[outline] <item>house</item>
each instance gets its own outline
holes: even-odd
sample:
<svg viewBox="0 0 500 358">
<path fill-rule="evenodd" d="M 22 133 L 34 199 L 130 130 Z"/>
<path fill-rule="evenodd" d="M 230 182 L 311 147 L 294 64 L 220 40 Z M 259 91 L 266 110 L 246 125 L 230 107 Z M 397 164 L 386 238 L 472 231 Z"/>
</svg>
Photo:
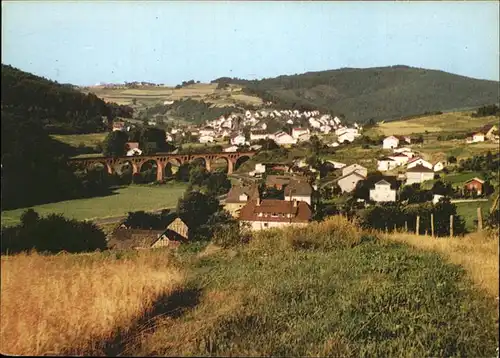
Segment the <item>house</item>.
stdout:
<svg viewBox="0 0 500 358">
<path fill-rule="evenodd" d="M 209 135 L 201 135 L 199 138 L 199 142 L 202 143 L 213 143 L 215 139 L 214 138 L 213 136 Z"/>
<path fill-rule="evenodd" d="M 383 141 L 383 149 L 390 149 L 397 148 L 399 144 L 399 140 L 397 137 L 393 136 L 388 136 L 390 137 L 386 137 Z"/>
<path fill-rule="evenodd" d="M 443 170 L 445 166 L 444 162 L 440 161 L 438 161 L 434 166 L 433 168 L 434 172 L 438 172 Z"/>
<path fill-rule="evenodd" d="M 312 211 L 309 205 L 303 201 L 292 201 L 269 199 L 262 200 L 258 198 L 248 202 L 240 211 L 239 221 L 243 224 L 247 224 L 252 231 L 256 231 L 271 228 L 291 226 L 306 226 L 312 220 Z"/>
<path fill-rule="evenodd" d="M 420 164 L 417 165 L 412 167 L 408 169 L 407 168 L 406 177 L 406 185 L 410 185 L 414 183 L 421 183 L 428 180 L 432 180 L 434 177 L 434 172 L 431 165 L 431 168 L 429 168 Z"/>
<path fill-rule="evenodd" d="M 215 136 L 215 132 L 213 128 L 208 126 L 199 130 L 199 135 L 202 136 Z"/>
<path fill-rule="evenodd" d="M 391 184 L 385 180 L 381 180 L 375 183 L 375 188 L 370 190 L 369 194 L 370 200 L 377 202 L 396 202 L 396 190 L 391 188 Z"/>
<path fill-rule="evenodd" d="M 225 201 L 224 208 L 234 217 L 238 217 L 240 213 L 241 208 L 245 205 L 251 200 L 259 199 L 259 193 L 258 188 L 256 184 L 253 184 L 249 186 L 232 186 L 228 193 Z"/>
<path fill-rule="evenodd" d="M 340 143 L 353 142 L 355 138 L 355 136 L 354 134 L 350 132 L 347 132 L 342 134 L 337 137 L 337 141 Z"/>
<path fill-rule="evenodd" d="M 475 132 L 477 133 L 473 133 L 472 138 L 472 142 L 475 143 L 480 142 L 484 142 L 485 140 L 485 135 L 481 132 Z"/>
<path fill-rule="evenodd" d="M 387 156 L 396 162 L 398 166 L 406 164 L 409 160 L 408 156 L 405 155 L 401 153 L 397 153 L 397 154 Z"/>
<path fill-rule="evenodd" d="M 350 172 L 346 175 L 344 175 L 337 180 L 337 185 L 341 188 L 342 192 L 352 192 L 355 188 L 358 182 L 367 178 L 356 171 L 352 171 L 354 172 Z"/>
<path fill-rule="evenodd" d="M 274 139 L 274 135 L 267 132 L 268 131 L 262 130 L 256 130 L 250 132 L 250 140 L 253 141 L 257 141 L 263 139 Z"/>
<path fill-rule="evenodd" d="M 384 157 L 377 160 L 377 170 L 380 171 L 387 171 L 391 170 L 395 168 L 399 165 L 395 160 L 390 157 Z"/>
<path fill-rule="evenodd" d="M 142 155 L 142 150 L 141 150 L 138 148 L 134 148 L 127 150 L 126 155 L 127 156 L 137 156 Z"/>
<path fill-rule="evenodd" d="M 414 167 L 418 165 L 421 165 L 430 169 L 433 169 L 433 165 L 429 162 L 419 157 L 415 157 L 415 158 L 410 159 L 407 164 L 407 169 L 413 168 Z"/>
<path fill-rule="evenodd" d="M 237 134 L 237 135 L 232 136 L 230 141 L 232 145 L 241 146 L 246 144 L 245 136 L 241 134 Z"/>
<path fill-rule="evenodd" d="M 407 147 L 403 147 L 399 148 L 395 148 L 394 147 L 393 152 L 396 153 L 411 152 L 412 151 L 411 148 Z"/>
<path fill-rule="evenodd" d="M 340 169 L 345 167 L 346 165 L 346 164 L 339 162 L 338 162 L 331 160 L 327 160 L 325 161 L 333 165 L 335 169 Z"/>
<path fill-rule="evenodd" d="M 310 140 L 311 136 L 309 133 L 304 133 L 300 135 L 297 139 L 298 142 L 306 142 Z"/>
<path fill-rule="evenodd" d="M 284 197 L 286 201 L 303 201 L 311 205 L 311 198 L 313 190 L 311 186 L 308 182 L 299 182 L 293 181 L 285 187 L 284 193 Z"/>
<path fill-rule="evenodd" d="M 117 228 L 114 230 L 108 243 L 108 247 L 112 249 L 122 250 L 129 249 L 142 249 L 166 247 L 177 247 L 180 243 L 188 241 L 188 227 L 180 218 L 176 218 L 163 230 L 128 229 L 122 226 Z"/>
<path fill-rule="evenodd" d="M 288 146 L 298 143 L 296 142 L 298 141 L 288 134 L 282 131 L 275 133 L 274 138 L 275 142 L 279 145 L 282 146 Z"/>
<path fill-rule="evenodd" d="M 344 176 L 352 172 L 356 171 L 356 172 L 364 177 L 368 176 L 367 175 L 367 168 L 364 167 L 358 164 L 353 164 L 346 167 L 343 167 L 342 171 L 342 175 Z"/>
<path fill-rule="evenodd" d="M 112 127 L 112 131 L 125 131 L 125 122 L 121 121 L 114 121 Z"/>
<path fill-rule="evenodd" d="M 224 152 L 236 152 L 238 150 L 238 146 L 234 145 L 223 149 Z"/>
<path fill-rule="evenodd" d="M 127 151 L 133 149 L 139 149 L 139 142 L 128 142 L 126 143 L 125 144 L 125 150 Z"/>
<path fill-rule="evenodd" d="M 292 131 L 292 137 L 296 139 L 297 139 L 303 134 L 309 134 L 310 132 L 311 131 L 307 128 L 293 128 Z"/>
<path fill-rule="evenodd" d="M 484 133 L 484 136 L 486 139 L 493 140 L 495 135 L 498 131 L 498 127 L 494 124 L 488 124 L 490 125 L 486 125 L 479 131 L 482 133 Z"/>
<path fill-rule="evenodd" d="M 268 175 L 265 184 L 267 188 L 271 188 L 273 187 L 279 190 L 282 190 L 285 186 L 289 184 L 293 181 L 307 182 L 307 178 L 299 176 L 283 175 Z"/>
<path fill-rule="evenodd" d="M 464 186 L 465 190 L 472 191 L 476 191 L 476 192 L 479 196 L 483 192 L 483 188 L 484 180 L 475 177 L 471 179 L 467 181 L 466 181 Z"/>
<path fill-rule="evenodd" d="M 437 204 L 438 203 L 440 199 L 444 197 L 444 195 L 436 194 L 434 194 L 433 197 L 432 202 L 433 204 Z"/>
</svg>

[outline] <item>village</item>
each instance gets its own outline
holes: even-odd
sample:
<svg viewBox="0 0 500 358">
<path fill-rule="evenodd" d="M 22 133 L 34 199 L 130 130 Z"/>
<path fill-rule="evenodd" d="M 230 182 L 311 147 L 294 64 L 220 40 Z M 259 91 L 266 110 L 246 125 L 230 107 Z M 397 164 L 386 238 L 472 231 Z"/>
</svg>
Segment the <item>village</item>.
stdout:
<svg viewBox="0 0 500 358">
<path fill-rule="evenodd" d="M 259 154 L 240 170 L 230 175 L 232 184 L 228 193 L 222 197 L 221 204 L 244 227 L 254 231 L 277 227 L 304 226 L 318 216 L 319 208 L 354 202 L 357 209 L 397 202 L 407 203 L 412 201 L 409 190 L 425 193 L 419 201 L 437 204 L 443 196 L 454 201 L 485 200 L 494 192 L 487 178 L 475 176 L 444 190 L 440 189 L 442 175 L 459 171 L 459 164 L 453 157 L 433 162 L 425 159 L 421 153 L 425 145 L 421 138 L 404 135 L 388 135 L 378 143 L 371 143 L 383 153 L 378 157 L 363 159 L 363 163 L 316 158 L 312 161 L 310 147 L 313 142 L 321 148 L 313 156 L 326 152 L 335 158 L 335 150 L 340 148 L 347 150 L 365 135 L 364 128 L 356 123 L 352 125 L 343 124 L 342 118 L 317 111 L 277 110 L 268 109 L 235 113 L 208 121 L 202 125 L 188 125 L 173 127 L 166 131 L 166 142 L 174 143 L 184 136 L 198 141 L 198 153 L 217 147 L 224 153 L 253 152 L 293 151 L 303 154 L 294 160 L 259 160 Z M 463 145 L 487 141 L 498 143 L 498 129 L 496 125 L 487 125 L 473 132 L 463 141 Z M 127 156 L 138 156 L 142 154 L 139 143 L 127 142 Z M 126 131 L 132 128 L 124 122 L 113 122 L 112 131 Z M 270 132 L 267 121 L 277 121 L 282 124 L 282 129 Z M 165 232 L 157 232 L 158 246 L 160 237 L 166 238 Z M 186 241 L 188 229 L 186 225 L 182 231 Z M 177 148 L 171 153 L 180 153 Z M 374 164 L 366 165 L 367 160 Z M 154 121 L 147 124 L 155 126 Z"/>
</svg>

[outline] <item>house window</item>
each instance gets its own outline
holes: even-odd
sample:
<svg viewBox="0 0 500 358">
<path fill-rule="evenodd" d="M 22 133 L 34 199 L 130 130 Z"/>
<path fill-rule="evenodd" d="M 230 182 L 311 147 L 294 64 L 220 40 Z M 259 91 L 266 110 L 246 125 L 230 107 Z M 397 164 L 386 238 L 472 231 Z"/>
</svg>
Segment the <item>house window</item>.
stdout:
<svg viewBox="0 0 500 358">
<path fill-rule="evenodd" d="M 263 226 L 267 228 L 268 227 L 268 223 L 264 223 Z"/>
</svg>

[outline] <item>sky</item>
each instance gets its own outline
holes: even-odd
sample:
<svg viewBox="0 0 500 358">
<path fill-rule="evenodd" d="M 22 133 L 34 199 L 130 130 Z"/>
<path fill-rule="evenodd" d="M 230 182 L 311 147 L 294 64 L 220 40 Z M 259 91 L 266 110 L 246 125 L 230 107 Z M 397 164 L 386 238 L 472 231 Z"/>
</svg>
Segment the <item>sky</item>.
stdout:
<svg viewBox="0 0 500 358">
<path fill-rule="evenodd" d="M 253 79 L 346 67 L 359 68 L 399 65 L 441 70 L 475 78 L 499 80 L 499 5 L 498 1 L 446 2 L 326 2 L 167 1 L 88 1 L 71 2 L 67 1 L 2 1 L 2 63 L 63 83 L 82 85 L 144 81 L 174 85 L 191 79 L 206 82 L 223 76 Z"/>
</svg>

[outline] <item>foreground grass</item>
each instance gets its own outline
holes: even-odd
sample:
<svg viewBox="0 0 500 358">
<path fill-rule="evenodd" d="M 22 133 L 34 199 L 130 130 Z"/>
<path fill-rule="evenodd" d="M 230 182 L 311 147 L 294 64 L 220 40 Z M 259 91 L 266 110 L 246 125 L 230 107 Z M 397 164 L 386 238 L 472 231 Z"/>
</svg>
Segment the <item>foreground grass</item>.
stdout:
<svg viewBox="0 0 500 358">
<path fill-rule="evenodd" d="M 37 254 L 23 254 L 12 256 L 3 256 L 1 260 L 1 350 L 3 354 L 24 355 L 50 355 L 67 354 L 76 355 L 103 354 L 104 344 L 119 331 L 126 332 L 137 319 L 153 308 L 153 304 L 161 297 L 170 293 L 182 283 L 183 275 L 180 270 L 172 266 L 172 259 L 163 252 L 138 253 L 127 258 L 118 259 L 115 255 L 106 254 L 42 256 Z"/>
<path fill-rule="evenodd" d="M 384 239 L 390 241 L 407 244 L 420 249 L 437 252 L 454 264 L 460 265 L 465 268 L 475 285 L 483 290 L 493 297 L 498 297 L 499 287 L 498 275 L 499 269 L 499 247 L 498 232 L 494 233 L 485 231 L 482 233 L 475 233 L 462 237 L 436 239 L 429 236 L 420 236 L 402 233 L 385 235 Z"/>
<path fill-rule="evenodd" d="M 63 214 L 66 217 L 80 220 L 89 219 L 99 219 L 126 215 L 129 211 L 146 210 L 159 210 L 165 208 L 171 208 L 176 206 L 178 198 L 182 196 L 185 190 L 186 186 L 180 183 L 171 183 L 159 186 L 133 185 L 122 187 L 115 190 L 112 195 L 99 197 L 71 200 L 34 206 L 32 208 L 43 216 L 53 213 Z M 21 214 L 28 208 L 2 211 L 1 224 L 5 226 L 15 225 L 19 223 Z"/>
<path fill-rule="evenodd" d="M 183 264 L 192 269 L 187 287 L 202 291 L 196 308 L 175 319 L 159 320 L 155 331 L 130 344 L 123 353 L 128 355 L 205 356 L 370 356 L 492 356 L 498 344 L 495 321 L 497 315 L 495 301 L 473 287 L 463 267 L 445 262 L 437 253 L 415 249 L 409 246 L 367 236 L 341 218 L 335 218 L 326 223 L 314 224 L 305 229 L 266 232 L 260 234 L 246 247 L 228 251 L 209 246 L 206 251 L 194 258 L 184 258 Z"/>
</svg>

